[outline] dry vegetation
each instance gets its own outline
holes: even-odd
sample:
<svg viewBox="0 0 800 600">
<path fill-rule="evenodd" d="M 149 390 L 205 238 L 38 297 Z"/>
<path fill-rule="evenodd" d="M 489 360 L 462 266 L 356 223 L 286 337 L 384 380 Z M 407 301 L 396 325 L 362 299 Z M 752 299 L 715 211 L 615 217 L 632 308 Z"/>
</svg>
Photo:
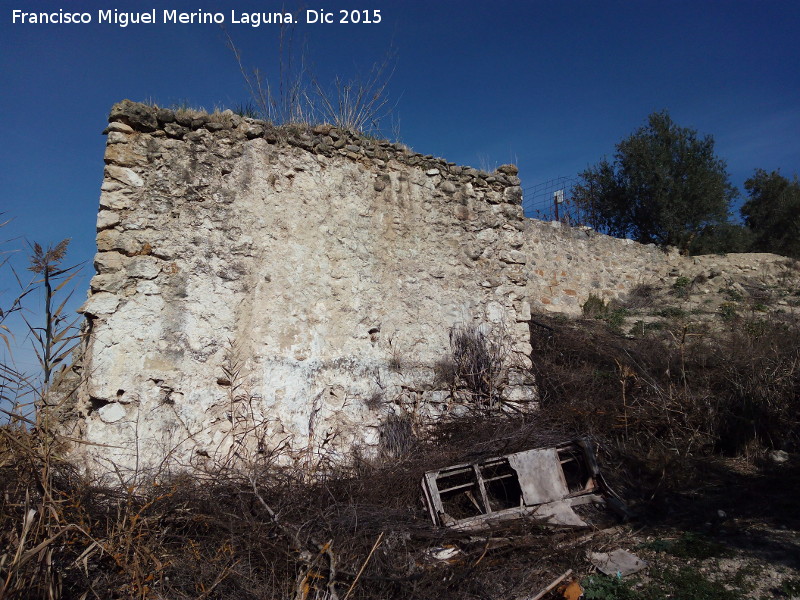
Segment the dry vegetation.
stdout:
<svg viewBox="0 0 800 600">
<path fill-rule="evenodd" d="M 601 578 L 585 579 L 589 598 L 664 598 L 671 588 L 688 597 L 726 599 L 787 596 L 800 588 L 796 560 L 800 523 L 794 493 L 800 486 L 800 470 L 794 457 L 799 441 L 800 327 L 793 313 L 774 313 L 724 319 L 714 329 L 667 316 L 659 327 L 641 327 L 638 335 L 623 335 L 618 311 L 651 310 L 653 289 L 634 293 L 627 307 L 587 306 L 593 318 L 575 321 L 539 316 L 532 326 L 534 369 L 541 395 L 539 412 L 505 415 L 496 405 L 493 383 L 498 366 L 493 346 L 476 330 L 454 331 L 451 354 L 439 367 L 441 380 L 467 390 L 474 399 L 472 413 L 433 425 L 423 436 L 401 417 L 388 420 L 377 456 L 354 455 L 352 464 L 308 472 L 281 467 L 280 449 L 232 469 L 226 462 L 209 470 L 113 481 L 88 477 L 64 458 L 66 444 L 47 423 L 48 411 L 28 418 L 16 413 L 0 428 L 0 599 L 91 599 L 274 598 L 344 600 L 363 598 L 476 599 L 529 598 L 568 568 L 587 574 L 586 549 L 626 544 L 657 566 L 641 587 Z M 634 529 L 616 529 L 586 537 L 583 531 L 547 529 L 529 521 L 512 523 L 478 536 L 433 527 L 421 502 L 420 479 L 427 470 L 555 443 L 587 433 L 598 443 L 606 476 L 639 516 Z M 772 564 L 794 569 L 753 593 L 746 570 Z M 722 572 L 730 552 L 760 560 L 728 569 L 734 585 L 722 591 L 701 569 Z M 0 392 L 5 396 L 18 374 L 3 364 Z M 54 347 L 67 337 L 44 328 L 43 342 Z M 769 453 L 788 451 L 789 463 L 777 464 Z M 235 363 L 225 375 L 235 381 Z M 70 273 L 44 269 L 57 277 Z"/>
<path fill-rule="evenodd" d="M 516 523 L 484 536 L 472 537 L 432 527 L 420 501 L 419 481 L 427 469 L 557 442 L 575 433 L 590 433 L 601 445 L 605 469 L 648 527 L 699 527 L 718 508 L 742 518 L 775 519 L 797 528 L 792 495 L 758 488 L 771 481 L 798 482 L 795 465 L 777 475 L 755 468 L 770 448 L 796 449 L 798 439 L 797 396 L 800 383 L 800 343 L 796 323 L 783 320 L 701 336 L 660 331 L 638 339 L 624 338 L 600 321 L 570 322 L 553 318 L 534 327 L 536 369 L 542 396 L 542 410 L 534 416 L 503 417 L 485 407 L 457 420 L 439 423 L 425 441 L 395 431 L 391 450 L 378 459 L 357 458 L 352 466 L 317 474 L 312 482 L 306 474 L 276 466 L 277 456 L 267 456 L 243 469 L 221 469 L 119 486 L 88 479 L 61 458 L 60 440 L 19 420 L 0 429 L 0 556 L 1 598 L 505 598 L 526 597 L 569 567 L 586 572 L 585 547 L 577 532 L 545 530 L 529 523 Z M 739 473 L 724 462 L 723 455 L 747 456 L 749 469 Z M 436 560 L 437 549 L 458 548 L 457 558 Z"/>
</svg>

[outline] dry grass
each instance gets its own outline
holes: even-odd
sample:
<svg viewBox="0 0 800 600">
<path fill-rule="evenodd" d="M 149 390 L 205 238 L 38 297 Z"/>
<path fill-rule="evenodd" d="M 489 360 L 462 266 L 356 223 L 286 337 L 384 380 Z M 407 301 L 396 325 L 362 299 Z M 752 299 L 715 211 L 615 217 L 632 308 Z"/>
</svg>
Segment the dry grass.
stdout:
<svg viewBox="0 0 800 600">
<path fill-rule="evenodd" d="M 557 550 L 552 542 L 565 536 L 511 525 L 504 533 L 516 542 L 496 545 L 489 538 L 476 540 L 432 527 L 419 497 L 421 475 L 429 469 L 545 441 L 537 424 L 496 417 L 443 423 L 428 440 L 404 447 L 402 457 L 356 461 L 350 468 L 320 473 L 311 484 L 303 473 L 274 466 L 270 460 L 248 470 L 220 469 L 129 486 L 105 485 L 79 474 L 69 463 L 59 459 L 58 440 L 16 424 L 0 428 L 0 548 L 0 598 L 296 598 L 483 598 L 490 594 L 517 594 L 548 578 L 555 565 L 572 560 L 568 551 Z M 449 544 L 459 547 L 459 558 L 448 562 L 435 561 L 428 551 Z M 520 565 L 513 571 L 503 565 L 512 551 Z"/>
<path fill-rule="evenodd" d="M 770 450 L 797 450 L 800 439 L 800 324 L 789 316 L 781 320 L 760 319 L 731 323 L 728 330 L 716 332 L 693 332 L 679 325 L 673 330 L 655 331 L 636 339 L 627 339 L 596 320 L 572 322 L 551 320 L 548 335 L 534 335 L 534 363 L 542 400 L 543 413 L 570 431 L 588 433 L 602 442 L 608 452 L 607 460 L 614 463 L 621 483 L 630 494 L 651 498 L 655 488 L 674 488 L 686 483 L 700 460 L 719 455 L 744 457 L 753 462 Z"/>
<path fill-rule="evenodd" d="M 214 467 L 170 477 L 135 477 L 135 484 L 111 483 L 84 475 L 64 458 L 66 444 L 46 422 L 53 410 L 27 418 L 16 416 L 0 428 L 0 599 L 238 599 L 289 598 L 296 600 L 492 598 L 526 597 L 564 571 L 586 563 L 576 532 L 553 532 L 528 523 L 514 523 L 477 538 L 432 526 L 420 498 L 420 479 L 427 470 L 565 441 L 575 434 L 589 434 L 602 443 L 607 475 L 631 498 L 654 504 L 666 490 L 677 491 L 690 484 L 694 473 L 685 466 L 700 457 L 728 454 L 756 457 L 766 449 L 796 450 L 799 442 L 800 337 L 796 320 L 739 320 L 731 330 L 719 334 L 665 331 L 637 340 L 625 339 L 598 320 L 574 322 L 537 317 L 543 326 L 534 332 L 534 372 L 540 388 L 542 411 L 505 416 L 494 408 L 502 365 L 499 347 L 475 329 L 453 330 L 451 355 L 437 369 L 438 378 L 470 391 L 473 407 L 466 417 L 441 421 L 420 433 L 417 423 L 402 415 L 387 419 L 378 458 L 354 455 L 351 465 L 327 466 L 313 474 L 281 466 L 280 449 L 236 468 L 224 456 Z M 239 364 L 233 347 L 224 373 L 232 407 L 240 402 Z M 460 552 L 455 559 L 436 560 L 434 550 L 452 546 Z M 14 375 L 0 370 L 0 396 Z M 707 477 L 711 459 L 701 464 Z M 254 435 L 254 429 L 241 429 L 241 435 Z"/>
<path fill-rule="evenodd" d="M 797 448 L 797 398 L 800 351 L 795 323 L 754 323 L 719 337 L 664 336 L 632 341 L 617 335 L 597 320 L 575 323 L 551 320 L 546 335 L 536 335 L 536 371 L 542 394 L 542 412 L 508 417 L 484 409 L 434 425 L 421 440 L 411 424 L 398 417 L 386 426 L 383 456 L 370 459 L 355 455 L 351 465 L 316 472 L 313 480 L 298 470 L 279 467 L 276 454 L 237 470 L 226 466 L 127 486 L 110 485 L 88 478 L 62 459 L 62 442 L 46 428 L 16 421 L 0 429 L 0 599 L 111 598 L 290 598 L 294 600 L 378 598 L 514 598 L 539 588 L 567 569 L 584 565 L 584 550 L 573 533 L 547 531 L 518 522 L 480 538 L 432 527 L 420 498 L 420 479 L 426 470 L 563 441 L 575 433 L 590 433 L 603 443 L 606 472 L 631 498 L 656 502 L 658 489 L 680 490 L 687 460 L 720 452 L 755 453 L 757 448 Z M 432 556 L 436 549 L 451 546 L 459 550 L 457 558 L 442 562 Z"/>
</svg>

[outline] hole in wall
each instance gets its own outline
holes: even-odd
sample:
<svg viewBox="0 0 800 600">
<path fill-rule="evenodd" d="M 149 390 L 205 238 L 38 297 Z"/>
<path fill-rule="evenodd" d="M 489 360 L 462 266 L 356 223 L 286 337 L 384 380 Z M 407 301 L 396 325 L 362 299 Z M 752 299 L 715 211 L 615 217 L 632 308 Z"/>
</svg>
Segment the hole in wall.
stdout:
<svg viewBox="0 0 800 600">
<path fill-rule="evenodd" d="M 111 403 L 110 401 L 102 398 L 94 397 L 90 396 L 89 401 L 89 405 L 87 413 L 87 416 L 107 405 Z"/>
</svg>

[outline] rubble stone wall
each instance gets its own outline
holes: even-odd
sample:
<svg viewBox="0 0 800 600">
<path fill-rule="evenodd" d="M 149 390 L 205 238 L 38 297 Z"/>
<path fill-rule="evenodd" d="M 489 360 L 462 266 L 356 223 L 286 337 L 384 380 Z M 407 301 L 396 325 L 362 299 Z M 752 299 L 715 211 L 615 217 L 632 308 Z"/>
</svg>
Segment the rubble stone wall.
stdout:
<svg viewBox="0 0 800 600">
<path fill-rule="evenodd" d="M 535 407 L 536 391 L 529 374 L 531 310 L 577 315 L 591 293 L 606 300 L 622 299 L 639 284 L 669 287 L 679 275 L 700 281 L 723 279 L 771 285 L 797 270 L 775 255 L 687 257 L 587 230 L 523 218 L 517 168 L 507 164 L 491 174 L 411 151 L 403 145 L 361 137 L 329 126 L 277 128 L 227 112 L 212 114 L 167 110 L 125 101 L 114 106 L 109 119 L 104 178 L 97 222 L 97 254 L 89 298 L 81 310 L 88 319 L 77 402 L 65 419 L 71 434 L 91 443 L 77 447 L 93 469 L 138 469 L 170 463 L 265 459 L 278 447 L 282 458 L 310 468 L 322 459 L 346 460 L 356 446 L 393 450 L 392 415 L 414 425 L 467 410 L 476 399 L 453 388 L 450 333 L 457 327 L 474 328 L 502 358 L 504 369 L 493 384 L 504 401 Z"/>
<path fill-rule="evenodd" d="M 719 287 L 744 282 L 756 287 L 773 288 L 796 276 L 796 261 L 778 255 L 763 253 L 693 256 L 681 256 L 674 247 L 666 251 L 654 245 L 643 245 L 630 240 L 611 237 L 584 227 L 567 227 L 560 223 L 526 219 L 524 252 L 526 256 L 527 297 L 534 312 L 560 313 L 575 316 L 582 314 L 582 306 L 592 294 L 608 302 L 612 300 L 624 302 L 635 287 L 644 285 L 669 290 L 681 276 L 692 281 L 718 278 L 715 283 L 702 286 L 704 293 L 713 297 Z"/>
<path fill-rule="evenodd" d="M 685 261 L 674 249 L 666 252 L 654 245 L 645 245 L 600 234 L 588 228 L 568 227 L 559 222 L 546 222 L 529 219 L 526 223 L 525 236 L 526 269 L 528 296 L 533 310 L 578 315 L 584 302 L 593 294 L 607 301 L 624 298 L 635 286 L 660 279 Z"/>
<path fill-rule="evenodd" d="M 511 400 L 531 400 L 535 391 L 521 374 L 529 364 L 530 347 L 521 192 L 515 166 L 506 166 L 491 174 L 415 153 L 403 146 L 364 138 L 327 126 L 279 129 L 228 112 L 211 115 L 166 110 L 124 101 L 111 110 L 97 228 L 97 252 L 89 299 L 81 309 L 90 325 L 83 361 L 84 382 L 74 416 L 78 436 L 102 446 L 83 446 L 87 460 L 129 468 L 158 465 L 166 457 L 187 463 L 284 447 L 294 459 L 308 461 L 319 451 L 345 455 L 357 444 L 378 445 L 385 418 L 393 412 L 420 419 L 458 409 L 438 368 L 450 351 L 449 331 L 458 324 L 478 327 L 489 338 L 502 341 L 505 353 L 503 394 Z"/>
</svg>

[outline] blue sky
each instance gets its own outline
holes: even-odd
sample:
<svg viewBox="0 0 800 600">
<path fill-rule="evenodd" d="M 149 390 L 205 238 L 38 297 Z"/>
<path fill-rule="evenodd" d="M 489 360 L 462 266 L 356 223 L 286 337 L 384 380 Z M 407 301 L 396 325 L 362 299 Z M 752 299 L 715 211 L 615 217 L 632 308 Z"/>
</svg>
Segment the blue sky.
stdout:
<svg viewBox="0 0 800 600">
<path fill-rule="evenodd" d="M 318 0 L 308 6 L 337 13 L 341 9 L 380 9 L 381 24 L 299 24 L 293 32 L 320 81 L 361 74 L 393 48 L 397 64 L 388 88 L 403 141 L 418 151 L 478 167 L 517 162 L 524 188 L 560 176 L 571 176 L 613 152 L 614 144 L 643 124 L 650 111 L 668 109 L 676 123 L 715 136 L 717 154 L 727 161 L 732 181 L 739 189 L 755 168 L 778 169 L 789 176 L 800 169 L 800 2 L 760 1 L 516 2 Z M 52 243 L 72 237 L 70 262 L 88 261 L 82 286 L 89 280 L 94 249 L 94 226 L 103 168 L 104 128 L 111 104 L 122 99 L 151 100 L 163 105 L 184 101 L 207 108 L 236 106 L 250 98 L 219 25 L 144 24 L 122 27 L 96 23 L 99 8 L 132 12 L 162 10 L 222 12 L 247 65 L 275 78 L 278 66 L 277 25 L 231 25 L 229 14 L 281 10 L 282 3 L 265 0 L 136 2 L 33 2 L 0 0 L 0 165 L 0 211 L 15 220 L 0 232 L 0 238 L 21 237 L 4 245 L 5 249 L 23 247 L 23 239 Z M 12 9 L 28 11 L 85 11 L 94 15 L 91 25 L 12 24 Z M 0 291 L 14 288 L 8 272 L 1 272 Z M 291 11 L 302 5 L 286 2 Z"/>
</svg>

